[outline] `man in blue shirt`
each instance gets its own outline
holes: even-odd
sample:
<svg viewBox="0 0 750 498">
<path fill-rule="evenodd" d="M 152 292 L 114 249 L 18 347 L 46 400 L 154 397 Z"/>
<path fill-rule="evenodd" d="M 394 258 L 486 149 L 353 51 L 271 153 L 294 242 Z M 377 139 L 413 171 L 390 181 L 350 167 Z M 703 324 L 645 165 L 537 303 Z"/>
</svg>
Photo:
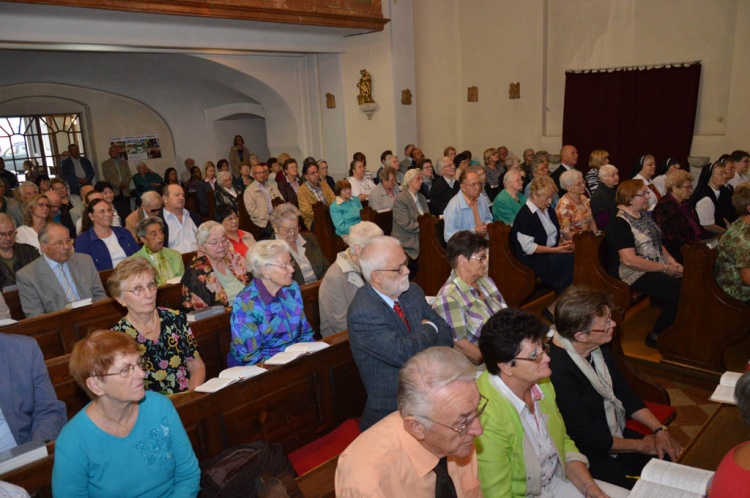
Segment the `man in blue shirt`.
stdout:
<svg viewBox="0 0 750 498">
<path fill-rule="evenodd" d="M 483 191 L 483 184 L 476 172 L 471 170 L 466 170 L 458 177 L 461 191 L 450 200 L 444 212 L 444 238 L 447 243 L 453 234 L 459 231 L 468 230 L 484 236 L 487 236 L 487 225 L 492 222 L 492 216 L 487 198 L 481 195 Z"/>
</svg>

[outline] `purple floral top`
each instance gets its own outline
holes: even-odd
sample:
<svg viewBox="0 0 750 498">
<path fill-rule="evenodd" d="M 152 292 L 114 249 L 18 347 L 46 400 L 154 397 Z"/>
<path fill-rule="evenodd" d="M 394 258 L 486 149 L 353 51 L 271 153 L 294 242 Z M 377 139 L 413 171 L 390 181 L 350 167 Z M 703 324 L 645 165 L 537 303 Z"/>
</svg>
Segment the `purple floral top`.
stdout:
<svg viewBox="0 0 750 498">
<path fill-rule="evenodd" d="M 187 391 L 189 384 L 189 375 L 187 369 L 187 362 L 200 357 L 197 347 L 197 343 L 187 323 L 185 316 L 176 311 L 164 308 L 158 308 L 158 313 L 161 320 L 161 332 L 157 342 L 151 341 L 139 333 L 125 316 L 112 329 L 126 333 L 138 343 L 140 353 L 147 361 L 147 376 L 144 382 L 146 389 L 168 395 Z"/>
<path fill-rule="evenodd" d="M 290 286 L 281 288 L 275 296 L 271 295 L 260 280 L 256 278 L 237 296 L 234 302 L 230 323 L 232 339 L 227 360 L 227 367 L 256 364 L 268 359 L 292 344 L 302 342 L 313 342 L 313 331 L 305 316 L 300 287 L 295 281 Z"/>
</svg>

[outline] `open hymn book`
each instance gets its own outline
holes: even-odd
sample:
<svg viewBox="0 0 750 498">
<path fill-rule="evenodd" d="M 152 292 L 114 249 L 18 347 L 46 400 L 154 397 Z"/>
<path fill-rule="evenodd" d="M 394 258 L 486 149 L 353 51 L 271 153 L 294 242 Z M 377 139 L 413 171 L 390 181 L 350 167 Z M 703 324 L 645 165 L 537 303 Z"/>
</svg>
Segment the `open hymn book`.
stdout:
<svg viewBox="0 0 750 498">
<path fill-rule="evenodd" d="M 742 375 L 742 373 L 727 371 L 721 376 L 719 384 L 714 391 L 709 400 L 716 402 L 731 404 L 736 405 L 737 403 L 735 396 L 735 387 L 739 379 Z"/>
<path fill-rule="evenodd" d="M 296 343 L 289 346 L 282 352 L 278 353 L 264 362 L 265 365 L 283 365 L 292 361 L 301 356 L 319 351 L 329 347 L 329 344 L 322 342 L 308 342 L 304 343 Z"/>
<path fill-rule="evenodd" d="M 198 392 L 211 393 L 216 392 L 236 382 L 254 377 L 266 372 L 266 369 L 253 365 L 247 366 L 237 366 L 226 369 L 220 372 L 219 377 L 211 379 L 194 389 Z"/>
<path fill-rule="evenodd" d="M 714 472 L 652 458 L 644 468 L 638 481 L 629 494 L 629 498 L 701 498 L 706 496 Z"/>
</svg>

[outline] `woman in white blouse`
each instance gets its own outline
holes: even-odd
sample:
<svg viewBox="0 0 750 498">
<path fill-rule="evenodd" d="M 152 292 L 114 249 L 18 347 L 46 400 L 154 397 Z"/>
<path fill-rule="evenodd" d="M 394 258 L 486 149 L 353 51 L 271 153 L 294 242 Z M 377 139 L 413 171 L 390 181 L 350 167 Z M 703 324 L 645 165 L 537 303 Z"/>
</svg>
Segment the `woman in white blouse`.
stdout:
<svg viewBox="0 0 750 498">
<path fill-rule="evenodd" d="M 352 187 L 352 197 L 359 197 L 360 201 L 364 201 L 368 199 L 370 192 L 375 189 L 376 186 L 373 181 L 365 177 L 365 169 L 364 162 L 359 160 L 353 160 L 350 165 L 349 173 L 350 177 L 347 178 Z"/>
</svg>

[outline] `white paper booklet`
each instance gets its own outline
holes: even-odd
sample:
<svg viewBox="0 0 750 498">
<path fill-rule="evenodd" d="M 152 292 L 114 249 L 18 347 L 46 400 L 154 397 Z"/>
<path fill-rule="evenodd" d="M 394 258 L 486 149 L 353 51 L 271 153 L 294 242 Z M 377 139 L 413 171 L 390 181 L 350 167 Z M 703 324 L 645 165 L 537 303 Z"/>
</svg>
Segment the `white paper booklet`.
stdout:
<svg viewBox="0 0 750 498">
<path fill-rule="evenodd" d="M 238 366 L 229 368 L 222 371 L 217 378 L 213 378 L 194 389 L 198 392 L 211 393 L 216 392 L 236 382 L 254 377 L 266 372 L 266 369 L 253 365 L 248 366 Z"/>
<path fill-rule="evenodd" d="M 638 481 L 630 493 L 628 498 L 702 498 L 706 496 L 709 485 L 713 477 L 714 472 L 652 458 L 644 468 Z"/>
<path fill-rule="evenodd" d="M 283 365 L 292 361 L 301 356 L 319 351 L 329 347 L 329 344 L 322 342 L 309 342 L 305 343 L 299 343 L 293 344 L 287 347 L 284 352 L 278 353 L 264 362 L 267 365 Z"/>
<path fill-rule="evenodd" d="M 734 392 L 736 384 L 739 379 L 742 375 L 742 373 L 727 371 L 721 376 L 719 384 L 709 399 L 712 401 L 736 405 L 737 404 Z"/>
<path fill-rule="evenodd" d="M 0 453 L 0 475 L 48 456 L 48 452 L 45 443 L 36 441 L 32 441 L 7 450 Z"/>
</svg>

